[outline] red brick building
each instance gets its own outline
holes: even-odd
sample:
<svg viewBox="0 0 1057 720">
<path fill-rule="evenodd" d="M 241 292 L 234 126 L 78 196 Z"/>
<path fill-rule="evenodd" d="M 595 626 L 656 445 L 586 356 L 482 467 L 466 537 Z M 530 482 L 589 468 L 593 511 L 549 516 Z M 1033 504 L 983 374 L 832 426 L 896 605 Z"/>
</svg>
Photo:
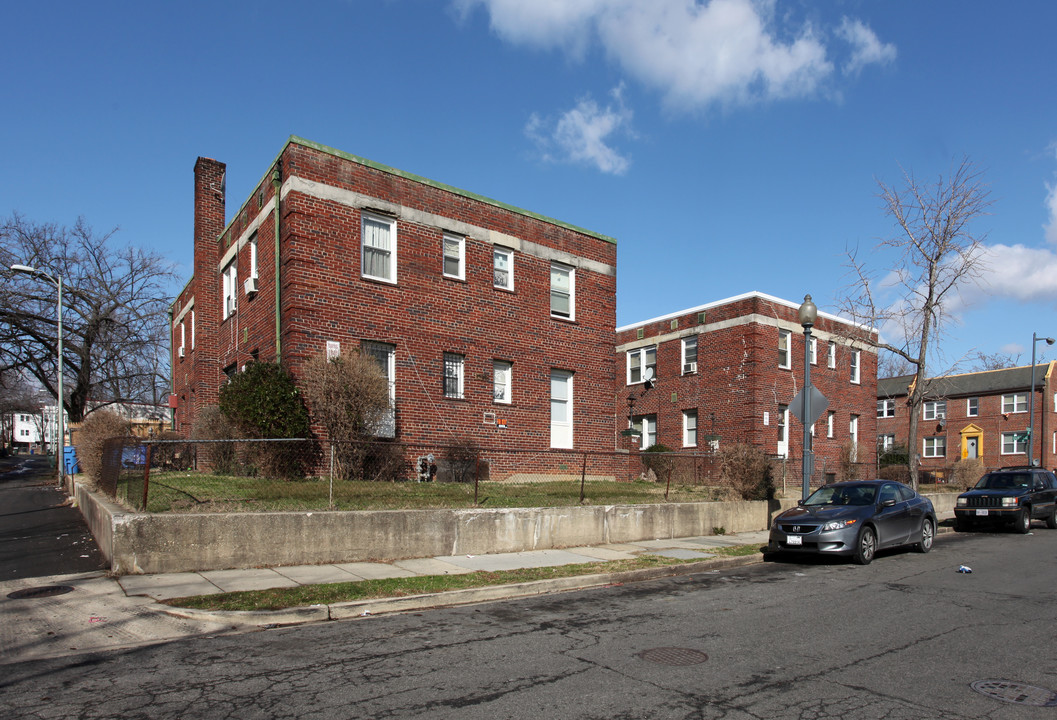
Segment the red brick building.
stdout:
<svg viewBox="0 0 1057 720">
<path fill-rule="evenodd" d="M 616 244 L 611 238 L 292 136 L 230 221 L 225 223 L 224 163 L 200 157 L 194 171 L 194 275 L 172 306 L 173 353 L 172 366 L 177 431 L 188 434 L 201 408 L 216 404 L 222 380 L 253 360 L 280 361 L 297 377 L 304 361 L 317 354 L 355 348 L 375 356 L 389 380 L 393 415 L 385 434 L 410 443 L 450 444 L 467 437 L 486 447 L 613 450 Z"/>
<path fill-rule="evenodd" d="M 909 447 L 913 459 L 919 461 L 919 469 L 941 477 L 949 476 L 951 467 L 960 459 L 980 458 L 987 469 L 1028 464 L 1027 432 L 1031 424 L 1029 410 L 1034 411 L 1034 430 L 1033 459 L 1047 469 L 1057 468 L 1057 387 L 1054 380 L 1055 362 L 1034 366 L 1034 400 L 1031 399 L 1032 370 L 1030 366 L 962 374 L 928 379 L 915 442 L 908 444 L 909 430 L 908 394 L 913 375 L 878 380 L 877 415 L 878 448 Z"/>
<path fill-rule="evenodd" d="M 790 411 L 790 404 L 803 387 L 804 333 L 798 319 L 799 304 L 754 292 L 617 328 L 617 432 L 632 426 L 643 434 L 633 440 L 644 448 L 657 443 L 679 450 L 706 451 L 734 443 L 754 444 L 769 454 L 798 458 L 802 455 L 802 427 Z M 876 392 L 876 351 L 864 343 L 847 339 L 862 335 L 862 329 L 838 317 L 820 312 L 812 331 L 812 383 L 829 402 L 814 428 L 815 473 L 817 481 L 834 474 L 844 445 L 856 443 L 856 462 L 874 463 L 875 418 L 871 412 Z M 652 374 L 652 389 L 645 379 Z"/>
</svg>

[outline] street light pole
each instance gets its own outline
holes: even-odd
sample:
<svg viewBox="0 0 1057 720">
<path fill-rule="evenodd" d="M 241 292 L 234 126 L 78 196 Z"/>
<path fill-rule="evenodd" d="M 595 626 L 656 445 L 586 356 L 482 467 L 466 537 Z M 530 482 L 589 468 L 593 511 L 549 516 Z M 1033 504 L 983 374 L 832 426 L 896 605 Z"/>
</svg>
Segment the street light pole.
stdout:
<svg viewBox="0 0 1057 720">
<path fill-rule="evenodd" d="M 1028 441 L 1028 465 L 1033 467 L 1035 465 L 1034 456 L 1034 407 L 1036 352 L 1036 346 L 1037 342 L 1045 340 L 1048 345 L 1054 345 L 1055 339 L 1050 337 L 1040 338 L 1033 332 L 1031 371 L 1031 388 L 1029 396 L 1029 418 Z"/>
<path fill-rule="evenodd" d="M 817 308 L 808 293 L 798 311 L 798 319 L 804 330 L 804 387 L 803 391 L 804 403 L 803 411 L 802 490 L 802 499 L 806 499 L 809 494 L 810 477 L 813 471 L 813 454 L 810 431 L 811 424 L 811 392 L 812 388 L 810 370 L 810 349 L 812 328 L 817 318 Z"/>
<path fill-rule="evenodd" d="M 63 469 L 65 441 L 64 422 L 64 395 L 63 380 L 64 372 L 63 357 L 62 294 L 63 286 L 61 274 L 54 276 L 43 270 L 20 264 L 10 265 L 10 271 L 27 274 L 48 281 L 57 288 L 57 379 L 56 450 L 57 478 L 58 484 L 62 487 L 64 476 Z"/>
</svg>

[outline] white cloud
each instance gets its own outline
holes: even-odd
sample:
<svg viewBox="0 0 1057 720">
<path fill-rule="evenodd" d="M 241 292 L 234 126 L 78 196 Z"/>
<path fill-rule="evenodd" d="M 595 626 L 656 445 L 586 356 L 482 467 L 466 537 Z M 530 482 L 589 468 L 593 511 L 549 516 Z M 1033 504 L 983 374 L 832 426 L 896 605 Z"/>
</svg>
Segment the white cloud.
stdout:
<svg viewBox="0 0 1057 720">
<path fill-rule="evenodd" d="M 622 85 L 610 92 L 614 102 L 602 108 L 590 97 L 581 98 L 575 107 L 565 112 L 555 121 L 547 120 L 536 114 L 532 115 L 525 129 L 526 133 L 536 142 L 545 160 L 553 162 L 564 162 L 593 166 L 603 172 L 620 175 L 627 171 L 630 160 L 612 147 L 612 139 L 619 134 L 631 135 L 631 111 L 624 106 Z"/>
<path fill-rule="evenodd" d="M 1047 248 L 1030 248 L 1023 245 L 1010 245 L 996 244 L 987 248 L 985 258 L 987 268 L 980 282 L 982 292 L 990 296 L 1009 298 L 1023 302 L 1036 301 L 1057 301 L 1057 253 Z"/>
<path fill-rule="evenodd" d="M 780 26 L 775 17 L 775 0 L 536 0 L 452 0 L 464 16 L 480 5 L 488 11 L 492 30 L 511 43 L 563 50 L 578 58 L 596 42 L 629 75 L 660 92 L 670 106 L 682 109 L 706 108 L 716 104 L 735 105 L 784 98 L 812 96 L 834 73 L 823 40 L 810 24 Z M 845 20 L 837 34 L 852 45 L 852 57 L 846 67 L 858 69 L 869 63 L 890 61 L 895 47 L 881 43 L 873 32 L 859 21 Z"/>
<path fill-rule="evenodd" d="M 884 64 L 892 62 L 896 58 L 897 52 L 894 45 L 880 42 L 876 34 L 859 20 L 853 20 L 845 17 L 837 31 L 837 35 L 849 43 L 852 47 L 851 58 L 844 64 L 843 71 L 845 75 L 856 75 L 866 66 L 870 64 Z"/>
</svg>

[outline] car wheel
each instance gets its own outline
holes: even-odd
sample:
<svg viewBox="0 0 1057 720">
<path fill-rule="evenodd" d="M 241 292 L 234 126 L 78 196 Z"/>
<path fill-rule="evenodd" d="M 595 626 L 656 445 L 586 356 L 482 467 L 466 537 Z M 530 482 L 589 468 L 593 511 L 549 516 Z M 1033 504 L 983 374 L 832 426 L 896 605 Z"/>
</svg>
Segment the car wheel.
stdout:
<svg viewBox="0 0 1057 720">
<path fill-rule="evenodd" d="M 926 517 L 923 521 L 920 536 L 920 541 L 915 544 L 914 548 L 917 552 L 924 553 L 928 553 L 932 547 L 935 535 L 935 524 L 931 517 Z"/>
<path fill-rule="evenodd" d="M 854 562 L 861 565 L 867 565 L 873 560 L 877 547 L 877 538 L 874 529 L 866 525 L 862 530 L 859 535 L 853 558 Z"/>
<path fill-rule="evenodd" d="M 1050 529 L 1057 529 L 1057 506 L 1055 506 L 1047 517 L 1046 520 L 1046 526 Z"/>
<path fill-rule="evenodd" d="M 1031 521 L 1031 513 L 1030 508 L 1024 507 L 1017 514 L 1014 521 L 1014 527 L 1015 531 L 1021 534 L 1026 534 L 1030 531 Z"/>
</svg>

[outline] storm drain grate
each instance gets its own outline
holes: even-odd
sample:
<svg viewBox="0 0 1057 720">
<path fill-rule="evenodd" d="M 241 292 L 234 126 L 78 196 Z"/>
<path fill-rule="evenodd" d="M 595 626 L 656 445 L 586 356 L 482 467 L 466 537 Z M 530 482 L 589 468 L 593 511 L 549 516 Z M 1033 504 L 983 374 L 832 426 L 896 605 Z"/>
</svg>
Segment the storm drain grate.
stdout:
<svg viewBox="0 0 1057 720">
<path fill-rule="evenodd" d="M 669 647 L 662 647 L 645 650 L 637 654 L 641 659 L 660 664 L 672 666 L 689 666 L 703 663 L 708 660 L 708 655 L 697 650 L 685 648 Z"/>
<path fill-rule="evenodd" d="M 10 599 L 33 599 L 51 597 L 62 595 L 73 591 L 74 587 L 59 585 L 51 585 L 23 589 L 9 593 L 7 596 Z"/>
<path fill-rule="evenodd" d="M 1006 702 L 1032 706 L 1052 707 L 1057 705 L 1057 694 L 1049 690 L 1016 682 L 1001 680 L 982 680 L 971 683 L 970 687 L 974 690 L 991 698 Z"/>
</svg>

